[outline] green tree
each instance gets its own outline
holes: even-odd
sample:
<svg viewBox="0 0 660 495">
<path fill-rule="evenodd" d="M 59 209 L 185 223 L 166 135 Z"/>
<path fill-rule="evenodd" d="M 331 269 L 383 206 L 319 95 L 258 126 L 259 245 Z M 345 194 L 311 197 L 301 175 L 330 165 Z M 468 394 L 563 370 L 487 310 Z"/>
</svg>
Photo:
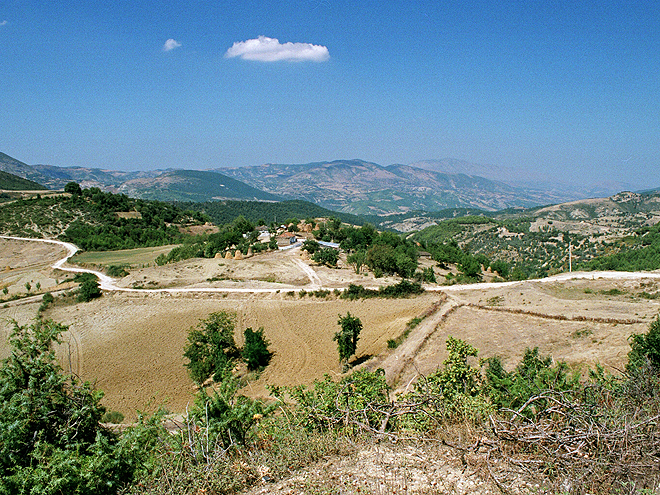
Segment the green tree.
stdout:
<svg viewBox="0 0 660 495">
<path fill-rule="evenodd" d="M 458 266 L 459 270 L 467 277 L 473 279 L 481 279 L 482 266 L 480 262 L 476 258 L 471 255 L 466 253 L 461 261 Z"/>
<path fill-rule="evenodd" d="M 505 261 L 501 260 L 497 260 L 492 262 L 491 262 L 490 266 L 491 270 L 497 272 L 500 277 L 504 279 L 508 278 L 510 270 L 509 271 L 509 266 Z"/>
<path fill-rule="evenodd" d="M 70 182 L 66 184 L 64 188 L 64 192 L 71 194 L 73 196 L 79 196 L 82 194 L 82 190 L 80 185 L 78 183 L 74 182 Z"/>
<path fill-rule="evenodd" d="M 7 286 L 6 286 L 2 289 L 3 295 L 7 296 L 6 295 L 8 294 L 9 290 Z"/>
<path fill-rule="evenodd" d="M 339 254 L 337 250 L 333 248 L 322 248 L 315 252 L 311 257 L 313 261 L 323 264 L 330 267 L 336 267 L 339 258 Z"/>
<path fill-rule="evenodd" d="M 28 294 L 31 290 L 31 286 L 30 282 L 26 282 L 25 285 L 25 287 Z"/>
<path fill-rule="evenodd" d="M 236 315 L 225 311 L 210 314 L 208 318 L 199 322 L 197 326 L 190 329 L 184 351 L 184 355 L 189 361 L 186 366 L 192 379 L 198 384 L 202 384 L 209 378 L 213 376 L 221 378 L 224 371 L 230 367 L 232 363 L 240 354 L 235 342 L 234 335 Z"/>
<path fill-rule="evenodd" d="M 352 265 L 356 274 L 360 274 L 362 267 L 366 265 L 367 256 L 365 250 L 360 249 L 352 253 L 347 256 L 347 262 Z"/>
<path fill-rule="evenodd" d="M 248 370 L 256 370 L 264 367 L 268 365 L 273 354 L 268 349 L 269 343 L 263 335 L 265 329 L 261 328 L 255 331 L 250 327 L 245 329 L 244 334 L 245 343 L 241 354 L 243 359 L 247 366 Z"/>
<path fill-rule="evenodd" d="M 342 329 L 334 334 L 333 340 L 337 342 L 340 362 L 348 362 L 349 357 L 355 354 L 360 333 L 363 327 L 362 323 L 358 317 L 351 316 L 349 311 L 346 316 L 339 315 L 338 323 Z"/>
<path fill-rule="evenodd" d="M 629 337 L 631 349 L 628 354 L 629 361 L 626 366 L 626 370 L 631 372 L 638 368 L 640 368 L 644 361 L 648 360 L 655 369 L 660 371 L 660 315 L 649 325 L 649 331 L 645 334 L 634 334 Z"/>
<path fill-rule="evenodd" d="M 81 285 L 78 291 L 78 295 L 77 300 L 80 302 L 88 302 L 92 300 L 101 296 L 102 294 L 97 278 L 91 278 L 84 281 Z"/>
<path fill-rule="evenodd" d="M 311 239 L 312 240 L 308 239 L 303 242 L 301 249 L 306 251 L 308 252 L 310 256 L 315 254 L 320 248 L 320 245 L 318 241 Z"/>
</svg>

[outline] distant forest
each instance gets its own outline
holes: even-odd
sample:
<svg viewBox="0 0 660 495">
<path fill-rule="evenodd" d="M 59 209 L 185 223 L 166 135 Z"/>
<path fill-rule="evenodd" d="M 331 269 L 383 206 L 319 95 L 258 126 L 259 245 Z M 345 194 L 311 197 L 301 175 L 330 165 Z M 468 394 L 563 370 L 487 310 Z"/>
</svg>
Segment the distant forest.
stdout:
<svg viewBox="0 0 660 495">
<path fill-rule="evenodd" d="M 5 190 L 17 191 L 24 190 L 46 190 L 47 188 L 36 182 L 29 180 L 20 177 L 6 172 L 0 171 L 0 189 Z"/>
<path fill-rule="evenodd" d="M 273 222 L 282 223 L 287 219 L 296 218 L 301 219 L 310 218 L 331 217 L 338 218 L 344 222 L 360 226 L 371 220 L 371 218 L 332 211 L 309 202 L 300 200 L 291 200 L 278 202 L 248 201 L 218 201 L 198 203 L 176 202 L 177 206 L 184 210 L 198 211 L 210 217 L 214 223 L 221 225 L 233 222 L 237 217 L 242 216 L 254 223 L 258 223 L 262 220 L 267 225 Z"/>
</svg>

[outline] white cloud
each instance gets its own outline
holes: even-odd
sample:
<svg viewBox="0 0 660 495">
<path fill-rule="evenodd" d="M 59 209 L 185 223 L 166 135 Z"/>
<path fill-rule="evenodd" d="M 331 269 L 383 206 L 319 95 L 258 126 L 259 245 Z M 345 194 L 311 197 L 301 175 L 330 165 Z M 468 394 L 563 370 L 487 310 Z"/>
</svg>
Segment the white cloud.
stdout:
<svg viewBox="0 0 660 495">
<path fill-rule="evenodd" d="M 181 43 L 180 43 L 173 39 L 168 39 L 165 43 L 163 47 L 163 51 L 170 51 L 175 49 L 181 46 Z"/>
<path fill-rule="evenodd" d="M 0 26 L 4 26 L 8 24 L 8 21 L 6 20 L 4 20 L 0 22 Z"/>
<path fill-rule="evenodd" d="M 257 38 L 244 41 L 236 42 L 226 51 L 225 58 L 239 57 L 244 60 L 260 61 L 265 62 L 288 61 L 307 61 L 322 62 L 329 59 L 329 52 L 326 46 L 316 45 L 305 43 L 281 43 L 276 39 L 263 36 Z"/>
</svg>

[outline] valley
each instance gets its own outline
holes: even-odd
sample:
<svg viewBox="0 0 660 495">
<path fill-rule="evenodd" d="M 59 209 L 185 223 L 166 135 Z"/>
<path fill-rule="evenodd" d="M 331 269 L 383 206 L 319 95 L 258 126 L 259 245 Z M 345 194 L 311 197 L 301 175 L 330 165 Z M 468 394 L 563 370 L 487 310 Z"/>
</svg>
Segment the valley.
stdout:
<svg viewBox="0 0 660 495">
<path fill-rule="evenodd" d="M 355 358 L 371 370 L 382 366 L 393 389 L 403 391 L 418 374 L 427 374 L 438 368 L 446 357 L 445 341 L 450 335 L 470 343 L 480 350 L 480 357 L 500 356 L 506 366 L 513 366 L 527 347 L 538 346 L 541 353 L 566 362 L 577 369 L 598 363 L 615 372 L 625 365 L 630 334 L 642 332 L 660 310 L 660 300 L 642 295 L 659 293 L 660 273 L 621 274 L 626 278 L 602 278 L 608 274 L 574 274 L 593 278 L 558 277 L 553 280 L 459 286 L 427 285 L 425 295 L 397 300 L 377 299 L 346 301 L 331 292 L 318 298 L 310 292 L 319 289 L 294 261 L 311 267 L 324 289 L 345 288 L 352 282 L 372 287 L 396 281 L 355 274 L 351 268 L 330 269 L 302 260 L 299 249 L 271 253 L 244 260 L 188 260 L 161 267 L 139 268 L 106 289 L 102 297 L 89 303 L 55 305 L 42 315 L 70 326 L 59 352 L 63 366 L 105 391 L 104 404 L 131 419 L 137 410 L 164 403 L 171 412 L 183 413 L 196 392 L 186 372 L 182 353 L 189 328 L 213 312 L 224 310 L 238 313 L 238 329 L 263 327 L 275 356 L 259 379 L 250 381 L 243 392 L 253 397 L 268 397 L 266 385 L 289 386 L 308 384 L 327 373 L 338 377 L 343 373 L 331 338 L 337 327 L 337 315 L 349 312 L 360 317 L 365 325 Z M 54 284 L 66 274 L 51 265 L 65 253 L 60 247 L 32 241 L 0 240 L 0 265 L 13 267 L 0 273 L 0 285 L 12 284 L 16 290 L 23 280 L 41 281 L 41 290 L 65 289 Z M 28 303 L 11 302 L 0 306 L 1 320 L 14 319 L 25 325 L 35 316 L 39 301 Z M 398 348 L 389 350 L 387 342 L 403 334 L 410 319 L 425 316 Z M 232 275 L 230 279 L 207 282 L 223 270 Z M 122 258 L 121 250 L 107 253 L 113 263 Z M 124 260 L 136 260 L 134 251 L 126 251 Z M 10 325 L 3 322 L 2 333 L 5 339 Z M 138 257 L 140 266 L 146 261 L 145 252 Z M 145 289 L 131 288 L 137 280 Z M 310 295 L 299 294 L 307 289 Z"/>
</svg>

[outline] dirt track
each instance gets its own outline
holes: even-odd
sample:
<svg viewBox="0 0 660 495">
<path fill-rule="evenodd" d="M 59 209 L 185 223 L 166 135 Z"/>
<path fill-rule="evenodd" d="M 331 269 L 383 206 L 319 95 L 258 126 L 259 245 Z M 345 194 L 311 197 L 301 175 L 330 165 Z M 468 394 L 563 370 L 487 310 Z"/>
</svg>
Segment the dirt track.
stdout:
<svg viewBox="0 0 660 495">
<path fill-rule="evenodd" d="M 63 366 L 89 380 L 97 380 L 97 386 L 107 392 L 104 401 L 110 409 L 122 411 L 129 419 L 153 397 L 155 406 L 168 399 L 168 407 L 174 412 L 183 412 L 195 392 L 184 368 L 183 349 L 189 328 L 213 311 L 228 310 L 238 313 L 237 339 L 240 343 L 244 327 L 263 328 L 275 354 L 270 366 L 245 392 L 255 396 L 265 395 L 265 384 L 288 385 L 308 383 L 326 373 L 338 374 L 340 370 L 333 335 L 338 329 L 337 316 L 348 311 L 361 318 L 364 326 L 356 355 L 376 357 L 364 365 L 385 367 L 389 382 L 402 386 L 418 372 L 427 373 L 437 368 L 445 357 L 445 339 L 449 335 L 465 339 L 477 347 L 482 357 L 499 354 L 510 368 L 528 347 L 539 346 L 542 352 L 576 365 L 598 362 L 614 368 L 623 365 L 628 349 L 626 338 L 633 332 L 643 332 L 660 309 L 658 299 L 643 299 L 636 294 L 658 292 L 658 281 L 652 280 L 577 280 L 459 288 L 454 287 L 446 305 L 416 328 L 404 344 L 394 351 L 386 349 L 386 341 L 401 334 L 410 318 L 421 315 L 440 300 L 441 294 L 428 293 L 415 299 L 346 301 L 289 295 L 283 291 L 258 294 L 236 293 L 164 293 L 141 291 L 108 293 L 94 302 L 49 308 L 46 316 L 71 326 L 66 344 L 60 350 Z M 42 293 L 50 280 L 53 284 L 61 274 L 47 267 L 64 252 L 58 246 L 0 240 L 0 260 L 21 260 L 22 265 L 0 274 L 0 284 L 21 272 L 21 277 L 42 277 Z M 187 280 L 198 270 L 198 282 L 207 286 L 204 260 L 193 260 L 152 270 L 163 281 L 181 272 Z M 7 335 L 6 318 L 16 318 L 22 325 L 35 317 L 38 303 L 0 308 L 0 333 Z M 374 280 L 346 269 L 336 270 L 313 268 L 324 286 L 332 281 L 345 284 L 352 280 L 374 285 Z M 236 273 L 272 273 L 274 257 L 224 263 Z M 288 252 L 289 268 L 306 288 L 313 282 L 296 266 Z M 609 318 L 622 323 L 599 323 L 588 319 Z M 216 282 L 249 285 L 250 280 Z M 565 316 L 584 319 L 584 321 L 560 321 Z M 450 304 L 458 308 L 441 317 Z M 626 324 L 622 320 L 637 320 L 643 323 Z M 6 355 L 7 346 L 1 346 L 0 355 Z M 525 313 L 543 313 L 543 318 Z M 606 295 L 614 287 L 617 295 Z M 208 266 L 217 270 L 220 263 Z M 11 288 L 21 288 L 18 281 Z M 278 283 L 261 280 L 261 284 Z"/>
</svg>

